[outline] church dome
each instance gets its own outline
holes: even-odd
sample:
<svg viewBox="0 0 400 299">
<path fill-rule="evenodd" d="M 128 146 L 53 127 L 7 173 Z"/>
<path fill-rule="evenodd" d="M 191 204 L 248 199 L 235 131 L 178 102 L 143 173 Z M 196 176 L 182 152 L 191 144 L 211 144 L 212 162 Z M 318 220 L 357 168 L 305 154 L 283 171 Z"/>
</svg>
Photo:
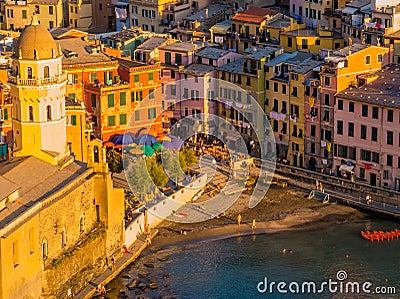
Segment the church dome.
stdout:
<svg viewBox="0 0 400 299">
<path fill-rule="evenodd" d="M 59 50 L 55 41 L 50 33 L 46 28 L 41 25 L 36 21 L 31 24 L 26 26 L 22 32 L 17 43 L 15 55 L 23 59 L 49 59 L 57 57 L 60 55 Z"/>
</svg>

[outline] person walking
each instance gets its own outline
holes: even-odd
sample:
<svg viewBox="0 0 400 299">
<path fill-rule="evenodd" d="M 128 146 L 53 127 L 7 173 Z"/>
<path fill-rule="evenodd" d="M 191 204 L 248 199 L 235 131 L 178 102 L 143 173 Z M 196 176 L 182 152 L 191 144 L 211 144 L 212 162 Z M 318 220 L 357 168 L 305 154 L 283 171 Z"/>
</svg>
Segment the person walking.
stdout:
<svg viewBox="0 0 400 299">
<path fill-rule="evenodd" d="M 113 257 L 111 259 L 111 269 L 113 272 L 116 268 L 115 265 L 115 261 Z"/>
<path fill-rule="evenodd" d="M 242 218 L 241 214 L 238 214 L 237 219 L 238 226 L 240 226 Z"/>
<path fill-rule="evenodd" d="M 252 231 L 254 234 L 256 227 L 256 221 L 254 218 L 252 222 L 252 225 L 251 229 L 252 227 Z"/>
</svg>

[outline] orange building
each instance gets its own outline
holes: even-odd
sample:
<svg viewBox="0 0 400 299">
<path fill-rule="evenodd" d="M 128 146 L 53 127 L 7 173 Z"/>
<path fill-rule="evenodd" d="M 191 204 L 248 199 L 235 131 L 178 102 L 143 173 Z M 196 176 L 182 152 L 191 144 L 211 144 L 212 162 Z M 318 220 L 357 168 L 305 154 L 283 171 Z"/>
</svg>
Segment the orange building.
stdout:
<svg viewBox="0 0 400 299">
<path fill-rule="evenodd" d="M 12 104 L 11 100 L 8 96 L 9 88 L 1 82 L 0 84 L 0 161 L 7 159 L 8 155 L 8 149 L 12 141 L 12 125 L 11 121 L 12 117 L 11 118 L 12 112 Z"/>
</svg>

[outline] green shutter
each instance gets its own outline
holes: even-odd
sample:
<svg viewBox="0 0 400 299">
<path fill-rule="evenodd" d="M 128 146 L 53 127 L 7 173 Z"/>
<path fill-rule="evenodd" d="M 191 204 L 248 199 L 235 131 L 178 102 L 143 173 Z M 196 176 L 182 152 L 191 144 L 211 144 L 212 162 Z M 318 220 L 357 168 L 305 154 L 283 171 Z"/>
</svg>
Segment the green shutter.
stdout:
<svg viewBox="0 0 400 299">
<path fill-rule="evenodd" d="M 108 94 L 108 106 L 109 108 L 114 107 L 114 94 Z"/>
<path fill-rule="evenodd" d="M 4 109 L 3 112 L 4 110 L 3 114 L 4 112 L 3 118 L 4 116 L 4 120 L 8 120 L 8 109 Z"/>
<path fill-rule="evenodd" d="M 108 116 L 108 126 L 114 126 L 115 124 L 115 116 Z"/>
<path fill-rule="evenodd" d="M 120 106 L 125 106 L 126 104 L 126 92 L 121 92 L 120 95 Z"/>
<path fill-rule="evenodd" d="M 139 75 L 135 74 L 137 75 L 134 75 L 134 82 L 136 83 L 140 81 L 139 79 Z"/>
<path fill-rule="evenodd" d="M 139 110 L 135 110 L 135 121 L 139 121 L 140 119 L 140 111 Z"/>
<path fill-rule="evenodd" d="M 23 19 L 27 19 L 27 11 L 26 10 L 22 10 L 22 17 Z"/>
<path fill-rule="evenodd" d="M 120 125 L 125 125 L 126 123 L 126 114 L 121 114 L 120 117 Z"/>
<path fill-rule="evenodd" d="M 71 118 L 71 124 L 75 126 L 77 123 L 76 119 L 76 115 L 72 115 Z"/>
<path fill-rule="evenodd" d="M 148 79 L 149 81 L 153 81 L 154 75 L 153 77 L 153 73 L 148 73 Z"/>
</svg>

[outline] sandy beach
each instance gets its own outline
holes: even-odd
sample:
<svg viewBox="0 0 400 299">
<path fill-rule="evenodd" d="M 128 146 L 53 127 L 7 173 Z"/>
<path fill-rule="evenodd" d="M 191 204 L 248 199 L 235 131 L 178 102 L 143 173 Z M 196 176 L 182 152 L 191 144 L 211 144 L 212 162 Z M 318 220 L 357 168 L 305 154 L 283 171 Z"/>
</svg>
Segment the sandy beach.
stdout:
<svg viewBox="0 0 400 299">
<path fill-rule="evenodd" d="M 308 192 L 291 187 L 284 188 L 275 186 L 271 186 L 263 200 L 253 209 L 248 209 L 248 203 L 251 192 L 244 192 L 231 208 L 226 211 L 226 215 L 221 217 L 202 222 L 185 224 L 166 221 L 162 222 L 159 226 L 159 234 L 155 239 L 152 246 L 154 250 L 167 247 L 181 245 L 185 244 L 246 235 L 253 233 L 251 227 L 254 218 L 256 221 L 256 228 L 254 233 L 258 234 L 265 233 L 272 233 L 285 230 L 294 230 L 307 229 L 333 223 L 344 223 L 355 219 L 364 217 L 364 214 L 353 208 L 335 203 L 331 204 L 323 204 L 307 198 Z M 242 221 L 239 227 L 237 223 L 237 215 L 240 213 L 242 217 Z M 185 231 L 186 235 L 181 235 L 181 230 Z M 200 200 L 208 200 L 206 196 Z"/>
</svg>

